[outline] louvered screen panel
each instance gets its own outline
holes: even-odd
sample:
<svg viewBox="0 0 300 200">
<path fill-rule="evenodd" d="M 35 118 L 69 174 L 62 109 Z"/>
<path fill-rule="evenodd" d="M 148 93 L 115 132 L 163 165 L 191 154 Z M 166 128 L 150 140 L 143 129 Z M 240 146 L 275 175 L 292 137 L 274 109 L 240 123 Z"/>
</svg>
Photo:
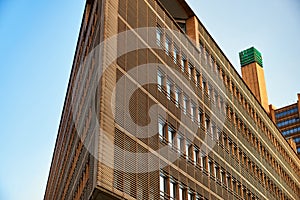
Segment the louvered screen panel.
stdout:
<svg viewBox="0 0 300 200">
<path fill-rule="evenodd" d="M 160 199 L 159 186 L 159 171 L 152 171 L 154 172 L 149 172 L 149 180 L 148 184 L 149 190 L 149 199 Z"/>
<path fill-rule="evenodd" d="M 115 129 L 115 138 L 114 145 L 115 143 L 114 162 L 114 170 L 115 168 L 114 175 L 114 187 L 119 190 L 122 191 L 123 191 L 124 178 L 124 150 L 124 133 L 117 129 Z"/>
<path fill-rule="evenodd" d="M 210 190 L 214 192 L 216 192 L 216 182 L 214 180 L 210 180 Z"/>
<path fill-rule="evenodd" d="M 179 173 L 178 181 L 182 182 L 183 184 L 187 185 L 187 177 L 181 173 Z"/>
<path fill-rule="evenodd" d="M 188 161 L 187 168 L 187 173 L 192 177 L 196 176 L 195 175 L 194 172 L 195 174 L 195 165 L 189 162 Z"/>
<path fill-rule="evenodd" d="M 125 154 L 124 159 L 125 159 L 124 172 L 124 192 L 135 198 L 136 196 L 136 151 L 137 151 L 136 142 L 132 139 L 126 135 L 125 134 L 124 145 Z"/>
<path fill-rule="evenodd" d="M 137 174 L 142 174 L 148 172 L 149 153 L 148 150 L 139 144 L 137 146 L 137 154 L 138 152 L 137 161 L 136 169 Z"/>
<path fill-rule="evenodd" d="M 170 166 L 169 171 L 171 176 L 175 178 L 176 179 L 178 179 L 178 173 L 179 175 L 178 169 L 177 171 L 174 167 Z"/>
<path fill-rule="evenodd" d="M 125 104 L 125 97 L 124 99 L 125 93 L 125 85 L 119 84 L 118 83 L 117 89 L 115 95 L 116 95 L 115 98 L 115 122 L 122 127 L 124 127 L 125 109 L 124 109 L 126 105 Z M 123 73 L 118 70 L 117 71 L 117 80 L 123 77 L 124 75 Z"/>
<path fill-rule="evenodd" d="M 143 1 L 138 1 L 138 16 L 137 14 L 138 18 L 137 16 L 138 20 L 138 25 L 139 29 L 141 27 L 146 27 L 148 26 L 146 22 L 145 22 L 147 18 L 147 9 L 148 11 L 146 3 Z"/>
<path fill-rule="evenodd" d="M 121 68 L 125 70 L 126 64 L 126 54 L 124 55 L 119 55 L 117 59 L 117 63 Z M 118 21 L 118 31 L 122 36 L 125 35 L 127 34 L 125 33 L 120 33 L 122 32 L 126 31 L 126 26 L 124 22 L 119 18 Z M 117 48 L 119 52 L 119 54 L 121 54 L 120 50 L 126 49 L 126 40 L 123 40 L 119 39 L 118 42 L 118 48 Z"/>
<path fill-rule="evenodd" d="M 139 0 L 127 0 L 128 4 L 127 2 L 127 21 L 130 26 L 134 29 L 137 28 L 137 1 Z"/>
<path fill-rule="evenodd" d="M 220 196 L 222 196 L 222 188 L 221 184 L 216 184 L 216 193 Z"/>
<path fill-rule="evenodd" d="M 119 0 L 119 5 L 118 12 L 122 18 L 126 19 L 126 11 L 128 3 L 127 0 Z"/>
</svg>

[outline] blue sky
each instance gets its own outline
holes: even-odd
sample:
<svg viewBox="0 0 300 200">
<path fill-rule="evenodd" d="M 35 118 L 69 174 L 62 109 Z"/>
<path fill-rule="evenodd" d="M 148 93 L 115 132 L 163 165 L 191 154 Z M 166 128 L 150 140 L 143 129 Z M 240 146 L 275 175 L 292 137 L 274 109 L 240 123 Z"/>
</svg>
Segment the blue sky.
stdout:
<svg viewBox="0 0 300 200">
<path fill-rule="evenodd" d="M 0 119 L 2 127 L 0 145 L 0 199 L 11 200 L 19 199 L 30 200 L 42 199 L 46 184 L 68 81 L 74 54 L 84 6 L 84 0 L 45 1 L 21 0 L 0 0 L 0 53 L 1 63 L 0 68 L 1 110 Z M 251 46 L 255 46 L 263 55 L 265 73 L 269 98 L 269 102 L 278 107 L 296 101 L 296 93 L 300 91 L 299 87 L 300 61 L 299 57 L 300 49 L 300 3 L 296 0 L 259 0 L 245 1 L 229 0 L 225 1 L 213 0 L 189 0 L 191 6 L 216 41 L 239 72 L 238 52 Z"/>
</svg>

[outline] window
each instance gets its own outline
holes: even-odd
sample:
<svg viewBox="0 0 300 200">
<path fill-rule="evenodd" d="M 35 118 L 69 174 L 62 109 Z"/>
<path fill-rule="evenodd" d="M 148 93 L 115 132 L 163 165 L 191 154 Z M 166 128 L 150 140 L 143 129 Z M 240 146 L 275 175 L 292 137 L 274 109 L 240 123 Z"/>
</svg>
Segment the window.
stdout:
<svg viewBox="0 0 300 200">
<path fill-rule="evenodd" d="M 193 191 L 189 190 L 188 195 L 188 200 L 194 200 L 194 195 Z"/>
<path fill-rule="evenodd" d="M 209 59 L 209 55 L 208 51 L 206 51 L 205 56 L 206 56 L 205 63 L 207 66 Z"/>
<path fill-rule="evenodd" d="M 191 102 L 191 120 L 194 121 L 195 121 L 196 113 L 196 104 L 193 102 Z"/>
<path fill-rule="evenodd" d="M 175 95 L 176 107 L 179 107 L 179 105 L 181 90 L 180 89 L 176 87 L 175 90 Z"/>
<path fill-rule="evenodd" d="M 208 96 L 209 98 L 213 98 L 212 94 L 213 96 L 213 90 L 211 85 L 209 84 L 208 83 L 208 88 L 207 93 L 208 91 Z"/>
<path fill-rule="evenodd" d="M 170 200 L 175 200 L 176 196 L 176 185 L 175 181 L 171 180 L 170 183 Z"/>
<path fill-rule="evenodd" d="M 207 134 L 210 129 L 210 120 L 208 116 L 205 116 L 205 129 Z"/>
<path fill-rule="evenodd" d="M 161 91 L 163 87 L 164 76 L 162 72 L 160 71 L 158 71 L 157 76 L 157 78 L 158 90 Z"/>
<path fill-rule="evenodd" d="M 185 115 L 187 112 L 188 98 L 185 94 L 183 97 L 183 111 Z"/>
<path fill-rule="evenodd" d="M 200 74 L 196 69 L 195 78 L 195 82 L 197 87 L 199 87 L 200 83 Z"/>
<path fill-rule="evenodd" d="M 167 93 L 167 97 L 170 101 L 171 97 L 172 83 L 172 81 L 168 79 L 167 78 L 166 87 Z"/>
<path fill-rule="evenodd" d="M 210 57 L 210 65 L 213 69 L 214 65 L 214 61 L 213 57 Z"/>
<path fill-rule="evenodd" d="M 231 185 L 232 187 L 231 180 L 231 175 L 229 174 L 227 174 L 227 187 L 230 189 L 232 189 Z"/>
<path fill-rule="evenodd" d="M 168 141 L 170 146 L 175 146 L 175 130 L 171 127 L 169 125 L 168 130 Z"/>
<path fill-rule="evenodd" d="M 216 163 L 215 165 L 215 172 L 214 170 L 215 173 L 214 175 L 219 181 L 220 177 L 220 169 L 218 165 Z"/>
<path fill-rule="evenodd" d="M 298 108 L 296 107 L 294 107 L 288 110 L 276 112 L 275 115 L 276 118 L 280 118 L 286 115 L 288 115 L 298 112 Z"/>
<path fill-rule="evenodd" d="M 214 168 L 213 163 L 210 158 L 208 162 L 208 167 L 210 175 L 210 176 L 214 176 L 213 170 Z"/>
<path fill-rule="evenodd" d="M 193 70 L 194 68 L 193 64 L 189 62 L 188 65 L 188 74 L 190 81 L 191 79 L 193 74 Z"/>
<path fill-rule="evenodd" d="M 199 163 L 199 151 L 197 147 L 194 147 L 193 156 L 195 166 L 196 165 Z"/>
<path fill-rule="evenodd" d="M 222 184 L 226 184 L 226 177 L 225 170 L 223 169 L 221 169 L 221 175 L 220 179 L 221 177 L 221 182 Z"/>
<path fill-rule="evenodd" d="M 205 79 L 203 79 L 202 82 L 202 88 L 205 94 L 207 94 L 207 83 Z"/>
<path fill-rule="evenodd" d="M 300 132 L 300 126 L 290 129 L 286 130 L 287 131 L 282 131 L 282 133 L 284 136 L 295 133 Z"/>
<path fill-rule="evenodd" d="M 237 186 L 236 181 L 233 177 L 232 182 L 232 187 L 234 188 L 232 188 L 234 192 L 237 192 L 236 188 Z"/>
<path fill-rule="evenodd" d="M 185 198 L 185 193 L 184 188 L 181 184 L 179 187 L 179 200 L 184 200 Z"/>
<path fill-rule="evenodd" d="M 284 120 L 286 121 L 278 122 L 277 125 L 279 127 L 281 127 L 295 123 L 300 122 L 300 119 L 298 118 L 291 118 L 293 119 Z"/>
<path fill-rule="evenodd" d="M 207 170 L 207 157 L 204 152 L 203 154 L 202 152 L 201 159 L 201 167 L 205 170 Z"/>
<path fill-rule="evenodd" d="M 201 108 L 198 108 L 198 127 L 200 127 L 202 123 L 203 119 L 203 113 Z"/>
<path fill-rule="evenodd" d="M 175 45 L 174 44 L 173 55 L 173 60 L 176 65 L 178 61 L 178 59 L 179 51 L 177 46 Z"/>
<path fill-rule="evenodd" d="M 183 73 L 185 71 L 185 67 L 187 60 L 185 55 L 183 54 L 182 53 L 181 62 L 181 69 Z"/>
<path fill-rule="evenodd" d="M 156 29 L 156 37 L 157 45 L 160 46 L 161 46 L 163 38 L 163 32 L 161 28 L 161 27 L 158 26 Z"/>
<path fill-rule="evenodd" d="M 169 36 L 166 36 L 165 44 L 166 52 L 167 55 L 170 55 L 171 43 L 171 38 L 170 40 Z"/>
<path fill-rule="evenodd" d="M 216 139 L 217 135 L 216 137 L 217 133 L 216 134 L 217 130 L 216 126 L 214 122 L 210 123 L 212 124 L 211 127 L 211 137 L 212 139 Z"/>
<path fill-rule="evenodd" d="M 161 119 L 159 119 L 158 122 L 158 127 L 159 137 L 162 139 L 166 138 L 165 137 L 165 133 L 164 128 L 165 122 Z"/>
<path fill-rule="evenodd" d="M 186 159 L 189 159 L 189 154 L 190 150 L 189 152 L 190 144 L 190 143 L 187 139 L 186 142 L 186 150 L 185 148 Z"/>
<path fill-rule="evenodd" d="M 160 196 L 163 197 L 165 196 L 167 192 L 167 188 L 166 185 L 167 187 L 166 182 L 167 180 L 165 176 L 163 176 L 165 175 L 161 173 L 160 176 Z M 160 198 L 163 199 L 165 198 Z"/>
<path fill-rule="evenodd" d="M 203 200 L 204 199 L 203 196 L 197 193 L 196 198 L 196 200 Z"/>
<path fill-rule="evenodd" d="M 181 152 L 183 151 L 183 137 L 179 134 L 177 134 L 177 147 L 180 153 Z"/>
</svg>

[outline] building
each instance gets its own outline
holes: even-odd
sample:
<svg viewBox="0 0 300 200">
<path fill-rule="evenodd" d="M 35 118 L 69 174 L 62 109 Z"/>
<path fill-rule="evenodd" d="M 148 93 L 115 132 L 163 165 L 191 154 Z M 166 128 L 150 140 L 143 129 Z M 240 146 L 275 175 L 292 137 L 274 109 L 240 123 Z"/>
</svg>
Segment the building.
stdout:
<svg viewBox="0 0 300 200">
<path fill-rule="evenodd" d="M 266 87 L 266 82 L 264 77 L 263 62 L 262 56 L 260 52 L 256 49 L 253 47 L 250 48 L 245 50 L 239 53 L 240 58 L 241 66 L 242 77 L 245 82 L 253 93 L 254 95 L 261 104 L 266 111 L 269 112 L 269 108 L 268 97 Z"/>
<path fill-rule="evenodd" d="M 89 199 L 93 200 L 120 199 L 170 199 L 174 200 L 225 199 L 264 199 L 297 200 L 300 195 L 300 160 L 270 118 L 265 110 L 189 6 L 184 0 L 87 0 L 59 129 L 44 198 L 45 200 L 62 199 Z"/>
<path fill-rule="evenodd" d="M 297 95 L 298 99 L 297 102 L 277 109 L 272 106 L 270 106 L 270 115 L 272 119 L 276 124 L 282 133 L 285 138 L 289 141 L 291 146 L 295 149 L 299 156 L 300 154 L 300 103 L 300 94 Z"/>
</svg>

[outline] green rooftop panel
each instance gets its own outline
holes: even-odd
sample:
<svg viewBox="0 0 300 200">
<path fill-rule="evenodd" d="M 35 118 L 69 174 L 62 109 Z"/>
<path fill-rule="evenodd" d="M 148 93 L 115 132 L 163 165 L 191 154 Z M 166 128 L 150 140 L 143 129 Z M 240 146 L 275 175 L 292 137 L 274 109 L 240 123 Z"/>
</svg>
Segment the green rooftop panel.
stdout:
<svg viewBox="0 0 300 200">
<path fill-rule="evenodd" d="M 254 62 L 258 63 L 262 68 L 263 66 L 262 56 L 261 54 L 258 50 L 253 47 L 250 48 L 245 50 L 239 53 L 240 63 L 242 67 L 246 65 L 250 64 Z"/>
</svg>

